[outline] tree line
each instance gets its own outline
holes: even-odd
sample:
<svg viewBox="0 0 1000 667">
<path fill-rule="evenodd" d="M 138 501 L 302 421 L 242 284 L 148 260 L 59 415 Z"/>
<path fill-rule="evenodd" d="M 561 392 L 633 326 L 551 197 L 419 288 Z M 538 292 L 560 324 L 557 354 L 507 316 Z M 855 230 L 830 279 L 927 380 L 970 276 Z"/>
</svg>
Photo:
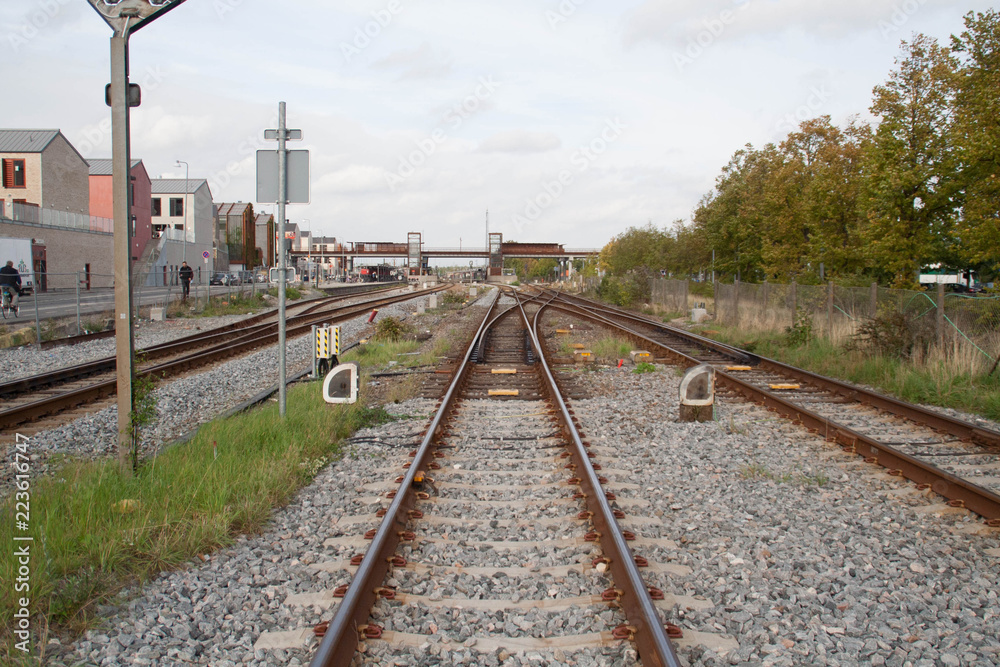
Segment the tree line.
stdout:
<svg viewBox="0 0 1000 667">
<path fill-rule="evenodd" d="M 701 199 L 690 222 L 677 221 L 663 230 L 650 224 L 618 234 L 601 252 L 602 267 L 614 276 L 653 270 L 685 275 L 709 270 L 746 281 L 764 280 L 814 282 L 824 279 L 859 283 L 875 281 L 896 287 L 915 287 L 920 269 L 934 265 L 975 270 L 984 279 L 1000 274 L 1000 14 L 993 10 L 965 14 L 963 32 L 945 45 L 921 33 L 902 43 L 895 67 L 884 84 L 875 87 L 870 110 L 876 121 L 873 125 L 854 117 L 838 128 L 827 115 L 803 122 L 779 143 L 756 148 L 749 144 L 736 152 L 718 175 L 714 188 Z"/>
</svg>

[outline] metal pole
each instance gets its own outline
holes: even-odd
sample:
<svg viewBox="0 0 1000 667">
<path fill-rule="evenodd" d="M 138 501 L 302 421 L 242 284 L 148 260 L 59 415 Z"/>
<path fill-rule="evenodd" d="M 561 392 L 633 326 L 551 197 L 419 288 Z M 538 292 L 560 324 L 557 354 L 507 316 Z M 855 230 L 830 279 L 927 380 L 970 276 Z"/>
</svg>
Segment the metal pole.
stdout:
<svg viewBox="0 0 1000 667">
<path fill-rule="evenodd" d="M 76 277 L 76 322 L 77 336 L 81 335 L 81 315 L 80 292 L 80 283 L 81 281 L 80 272 L 77 272 Z"/>
<path fill-rule="evenodd" d="M 183 245 L 182 260 L 186 262 L 187 229 L 188 207 L 189 173 L 189 166 L 188 162 L 181 160 L 177 160 L 177 165 L 184 164 L 185 166 L 185 185 L 183 203 L 183 213 L 184 217 L 183 230 Z"/>
<path fill-rule="evenodd" d="M 286 301 L 285 297 L 286 275 L 285 230 L 285 213 L 287 177 L 286 173 L 287 165 L 286 138 L 286 104 L 282 100 L 279 104 L 279 124 L 277 133 L 278 145 L 278 200 L 277 204 L 279 229 L 279 271 L 278 294 L 278 352 L 279 376 L 278 380 L 279 388 L 279 415 L 283 418 L 286 413 L 286 328 Z"/>
<path fill-rule="evenodd" d="M 33 295 L 34 310 L 35 316 L 36 342 L 36 346 L 39 350 L 41 347 L 41 338 L 40 323 L 38 301 L 38 297 L 40 290 L 38 284 L 35 284 L 32 291 Z"/>
<path fill-rule="evenodd" d="M 129 25 L 127 20 L 123 29 L 111 38 L 111 85 L 113 164 L 113 186 L 115 309 L 118 427 L 118 456 L 121 470 L 126 473 L 131 470 L 131 435 L 130 420 L 133 410 L 134 346 L 132 320 L 132 299 L 130 254 L 131 244 L 129 169 L 130 163 L 128 90 L 128 51 Z"/>
</svg>

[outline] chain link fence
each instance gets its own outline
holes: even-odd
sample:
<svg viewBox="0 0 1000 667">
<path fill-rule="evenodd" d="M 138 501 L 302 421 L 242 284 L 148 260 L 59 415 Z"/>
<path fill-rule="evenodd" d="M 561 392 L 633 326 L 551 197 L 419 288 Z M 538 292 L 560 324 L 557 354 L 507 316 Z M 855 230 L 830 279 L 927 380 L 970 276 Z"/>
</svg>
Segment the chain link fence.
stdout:
<svg viewBox="0 0 1000 667">
<path fill-rule="evenodd" d="M 942 286 L 931 292 L 890 289 L 873 285 L 867 287 L 827 285 L 720 283 L 714 285 L 714 298 L 692 294 L 701 285 L 691 281 L 655 279 L 650 282 L 651 303 L 667 310 L 686 311 L 704 301 L 717 322 L 752 331 L 783 332 L 795 326 L 810 328 L 814 335 L 822 336 L 837 345 L 845 345 L 871 330 L 873 321 L 883 322 L 893 318 L 906 324 L 912 334 L 928 345 L 920 352 L 926 360 L 947 362 L 971 373 L 991 372 L 996 369 L 1000 348 L 1000 296 L 946 293 Z"/>
</svg>

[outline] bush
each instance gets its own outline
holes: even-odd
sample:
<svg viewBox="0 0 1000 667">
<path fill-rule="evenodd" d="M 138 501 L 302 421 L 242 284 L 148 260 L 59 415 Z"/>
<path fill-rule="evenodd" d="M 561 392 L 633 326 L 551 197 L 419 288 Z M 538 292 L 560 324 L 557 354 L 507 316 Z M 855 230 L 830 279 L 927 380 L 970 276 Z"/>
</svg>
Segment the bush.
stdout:
<svg viewBox="0 0 1000 667">
<path fill-rule="evenodd" d="M 655 365 L 650 363 L 644 362 L 639 362 L 633 371 L 633 373 L 638 374 L 643 374 L 657 371 Z"/>
<path fill-rule="evenodd" d="M 901 311 L 878 313 L 875 318 L 867 320 L 860 325 L 849 346 L 850 348 L 900 359 L 910 359 L 916 351 L 926 352 L 934 342 L 935 335 L 933 327 L 933 320 L 917 316 Z"/>
<path fill-rule="evenodd" d="M 442 298 L 443 304 L 450 305 L 463 304 L 465 301 L 465 297 L 462 293 L 451 290 L 445 292 Z"/>
<path fill-rule="evenodd" d="M 600 299 L 623 308 L 629 308 L 636 304 L 648 301 L 650 294 L 648 280 L 641 281 L 631 276 L 618 277 L 614 276 L 604 276 L 598 288 L 597 293 Z"/>
<path fill-rule="evenodd" d="M 372 336 L 373 340 L 388 342 L 395 342 L 400 340 L 411 333 L 411 328 L 399 319 L 391 316 L 387 316 L 377 321 L 375 327 L 375 331 Z"/>
<path fill-rule="evenodd" d="M 794 325 L 785 328 L 785 342 L 790 347 L 797 347 L 809 343 L 813 338 L 813 325 L 811 315 L 803 311 L 799 311 L 796 315 Z"/>
</svg>

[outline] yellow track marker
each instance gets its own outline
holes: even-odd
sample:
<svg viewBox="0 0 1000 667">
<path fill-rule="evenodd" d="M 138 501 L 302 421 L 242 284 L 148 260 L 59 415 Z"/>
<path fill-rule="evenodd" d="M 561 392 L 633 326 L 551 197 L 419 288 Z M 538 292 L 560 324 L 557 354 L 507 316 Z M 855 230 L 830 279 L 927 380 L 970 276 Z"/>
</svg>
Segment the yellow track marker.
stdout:
<svg viewBox="0 0 1000 667">
<path fill-rule="evenodd" d="M 556 333 L 559 334 L 569 334 L 570 332 L 570 330 L 566 329 L 556 329 Z"/>
<path fill-rule="evenodd" d="M 488 395 L 491 396 L 519 396 L 519 390 L 505 390 L 499 389 L 497 390 L 489 390 Z"/>
<path fill-rule="evenodd" d="M 793 390 L 800 389 L 800 384 L 771 384 L 769 389 L 776 390 Z"/>
<path fill-rule="evenodd" d="M 571 346 L 570 347 L 574 349 L 585 349 L 585 345 L 581 343 L 573 343 L 569 345 Z"/>
<path fill-rule="evenodd" d="M 751 371 L 753 367 L 747 366 L 726 366 L 725 369 L 727 371 Z"/>
<path fill-rule="evenodd" d="M 516 374 L 518 370 L 514 369 L 492 369 L 490 374 Z"/>
</svg>

